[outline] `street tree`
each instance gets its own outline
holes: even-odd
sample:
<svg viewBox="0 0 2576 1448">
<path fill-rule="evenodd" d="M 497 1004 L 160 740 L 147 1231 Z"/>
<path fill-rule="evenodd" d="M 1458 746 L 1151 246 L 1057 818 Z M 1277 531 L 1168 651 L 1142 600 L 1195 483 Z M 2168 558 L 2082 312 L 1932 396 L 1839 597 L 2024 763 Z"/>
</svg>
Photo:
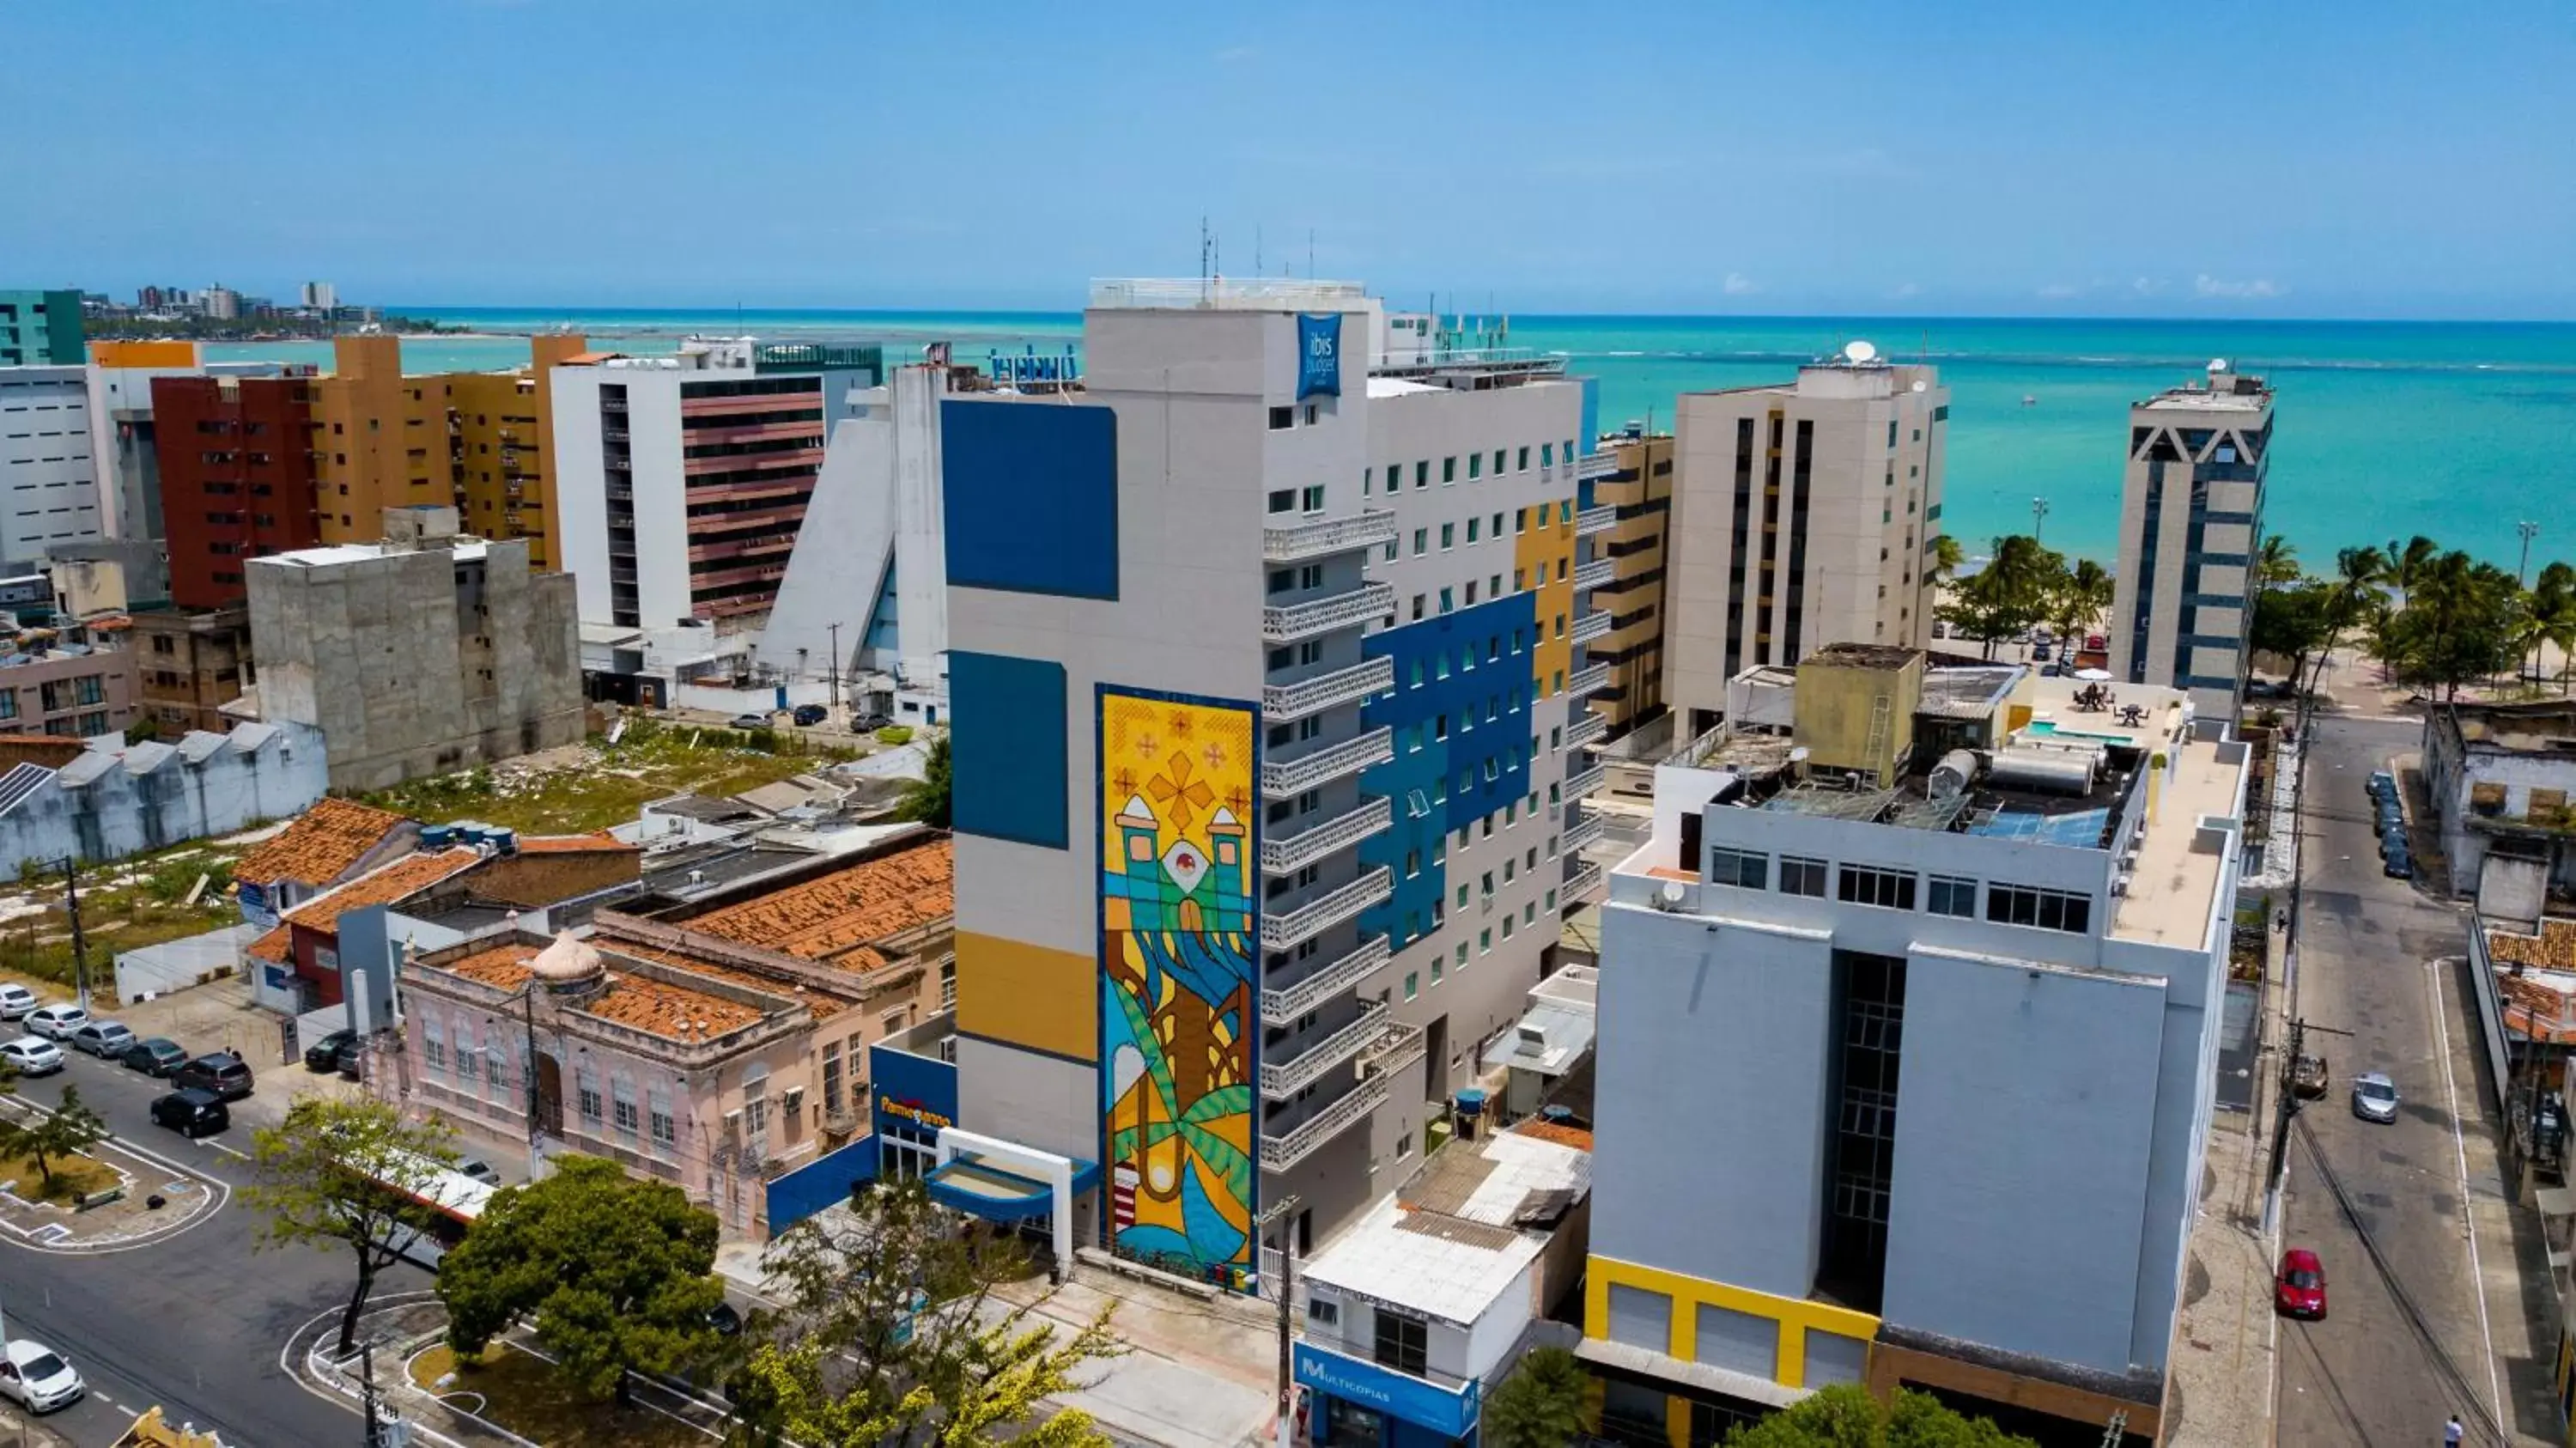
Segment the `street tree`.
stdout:
<svg viewBox="0 0 2576 1448">
<path fill-rule="evenodd" d="M 1951 582 L 1964 560 L 1964 550 L 1954 535 L 1939 534 L 1930 541 L 1930 561 L 1925 570 L 1925 581 L 1937 587 Z"/>
<path fill-rule="evenodd" d="M 1546 1345 L 1529 1353 L 1486 1399 L 1480 1415 L 1480 1438 L 1490 1448 L 1567 1448 L 1582 1434 L 1589 1378 L 1571 1351 Z"/>
<path fill-rule="evenodd" d="M 1121 1355 L 1104 1311 L 1079 1329 L 1063 1329 L 1040 1313 L 1044 1295 L 999 1292 L 1034 1275 L 1027 1253 L 1012 1237 L 960 1225 L 914 1181 L 876 1185 L 856 1195 L 845 1212 L 810 1218 L 773 1241 L 763 1266 L 783 1305 L 754 1324 L 761 1344 L 728 1386 L 743 1436 L 756 1443 L 791 1441 L 809 1448 L 875 1448 L 878 1444 L 973 1448 L 1006 1443 L 1044 1448 L 1099 1448 L 1108 1441 L 1079 1410 L 1048 1408 L 1045 1400 L 1070 1388 L 1080 1365 Z"/>
<path fill-rule="evenodd" d="M 2329 648 L 2335 635 L 2336 586 L 2321 580 L 2308 579 L 2268 588 L 2255 598 L 2249 633 L 2250 646 L 2257 652 L 2270 654 L 2289 662 L 2291 683 L 2304 689 L 2309 658 Z"/>
<path fill-rule="evenodd" d="M 65 1159 L 78 1155 L 110 1134 L 107 1124 L 81 1101 L 76 1085 L 65 1085 L 59 1105 L 49 1112 L 39 1112 L 32 1121 L 10 1124 L 0 1131 L 0 1143 L 12 1153 L 32 1160 L 39 1172 L 43 1190 L 50 1195 L 54 1184 L 54 1167 Z"/>
<path fill-rule="evenodd" d="M 2523 598 L 2513 574 L 2455 550 L 2438 555 L 2421 571 L 2398 613 L 2389 639 L 2402 675 L 2455 699 L 2462 684 L 2502 673 L 2515 663 L 2522 631 Z"/>
<path fill-rule="evenodd" d="M 1760 1423 L 1732 1429 L 1725 1440 L 1727 1448 L 2038 1448 L 2031 1440 L 2003 1432 L 1989 1418 L 1966 1418 L 1929 1394 L 1899 1388 L 1891 1404 L 1884 1406 L 1864 1388 L 1849 1383 L 1826 1387 Z"/>
<path fill-rule="evenodd" d="M 252 1182 L 244 1191 L 245 1200 L 267 1215 L 257 1243 L 263 1248 L 344 1243 L 355 1258 L 358 1276 L 342 1317 L 339 1344 L 341 1352 L 354 1351 L 358 1324 L 379 1273 L 399 1259 L 399 1245 L 413 1234 L 432 1231 L 440 1214 L 422 1201 L 436 1173 L 454 1162 L 450 1131 L 441 1121 L 407 1119 L 390 1104 L 372 1099 L 305 1096 L 292 1103 L 282 1124 L 253 1132 Z M 380 1183 L 417 1186 L 414 1192 L 392 1191 Z"/>
<path fill-rule="evenodd" d="M 2381 571 L 2379 581 L 2397 590 L 2401 609 L 2411 598 L 2412 592 L 2442 552 L 2439 544 L 2429 537 L 2419 534 L 2402 544 L 2393 538 L 2380 556 Z"/>
<path fill-rule="evenodd" d="M 2090 558 L 2073 561 L 2051 585 L 2050 619 L 2073 648 L 2107 613 L 2115 600 L 2115 583 L 2111 574 L 2098 562 Z"/>
<path fill-rule="evenodd" d="M 713 1273 L 719 1222 L 671 1184 L 634 1178 L 608 1160 L 565 1154 L 542 1182 L 501 1189 L 441 1265 L 436 1290 L 449 1315 L 448 1343 L 461 1362 L 477 1358 L 494 1339 L 525 1322 L 566 1381 L 587 1398 L 631 1404 L 631 1374 L 665 1374 L 709 1363 L 724 1347 L 709 1315 L 724 1302 L 721 1281 Z"/>
<path fill-rule="evenodd" d="M 2048 619 L 2065 566 L 2061 556 L 2041 547 L 2036 539 L 2025 534 L 1998 538 L 1995 554 L 1982 569 L 1953 586 L 1952 601 L 1941 608 L 1939 616 L 1963 636 L 1981 641 L 1989 659 L 1997 642 L 2012 637 Z"/>
<path fill-rule="evenodd" d="M 2561 665 L 2559 676 L 2563 694 L 2567 689 L 2571 669 L 2576 669 L 2576 568 L 2564 562 L 2552 562 L 2544 568 L 2532 586 L 2529 607 L 2541 640 L 2559 651 Z"/>
<path fill-rule="evenodd" d="M 2295 544 L 2283 534 L 2267 534 L 2263 539 L 2253 565 L 2254 581 L 2259 592 L 2298 581 L 2302 575 Z"/>
<path fill-rule="evenodd" d="M 897 818 L 920 822 L 944 829 L 949 827 L 951 816 L 951 758 L 949 737 L 943 733 L 931 741 L 926 754 L 924 779 L 911 784 L 897 806 Z"/>
</svg>

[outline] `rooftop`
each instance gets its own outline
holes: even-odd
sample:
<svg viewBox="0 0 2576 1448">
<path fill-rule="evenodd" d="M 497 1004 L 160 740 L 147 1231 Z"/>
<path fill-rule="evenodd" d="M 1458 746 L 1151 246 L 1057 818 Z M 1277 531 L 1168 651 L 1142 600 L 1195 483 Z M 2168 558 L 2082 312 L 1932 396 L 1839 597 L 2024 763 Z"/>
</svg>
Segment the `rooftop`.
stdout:
<svg viewBox="0 0 2576 1448">
<path fill-rule="evenodd" d="M 2110 933 L 2120 939 L 2192 947 L 2204 945 L 2212 904 L 2225 883 L 2220 877 L 2224 858 L 2204 840 L 2198 823 L 2204 818 L 2234 818 L 2248 765 L 2245 745 L 2196 738 L 2179 745 L 2170 776 L 2154 809 L 2151 824 L 2136 833 L 2137 858 L 2125 895 L 2118 897 Z"/>
<path fill-rule="evenodd" d="M 2446 720 L 2463 743 L 2491 752 L 2576 754 L 2576 700 L 2563 699 L 2526 704 L 2460 703 L 2445 705 L 2437 717 Z"/>
<path fill-rule="evenodd" d="M 325 797 L 276 835 L 252 848 L 234 865 L 234 879 L 264 885 L 290 880 L 320 887 L 332 883 L 408 821 L 399 814 L 335 797 Z"/>
<path fill-rule="evenodd" d="M 445 541 L 448 546 L 409 548 L 379 542 L 326 545 L 271 554 L 249 560 L 256 567 L 330 568 L 346 566 L 414 553 L 429 554 L 443 553 L 460 562 L 480 562 L 487 553 L 487 541 L 481 538 L 459 535 Z"/>
<path fill-rule="evenodd" d="M 389 905 L 482 863 L 487 857 L 477 849 L 459 847 L 433 852 L 418 852 L 389 863 L 319 895 L 283 916 L 285 923 L 324 934 L 335 933 L 339 916 L 349 910 L 376 905 Z"/>
<path fill-rule="evenodd" d="M 1432 1155 L 1400 1189 L 1302 1268 L 1309 1280 L 1463 1326 L 1472 1325 L 1542 1252 L 1555 1222 L 1588 1192 L 1590 1154 L 1536 1134 L 1510 1130 L 1475 1141 L 1453 1140 Z"/>
<path fill-rule="evenodd" d="M 1365 286 L 1357 282 L 1290 278 L 1099 278 L 1091 282 L 1088 306 L 1093 309 L 1242 310 L 1261 311 L 1344 311 L 1361 309 L 1367 302 Z"/>
<path fill-rule="evenodd" d="M 819 877 L 679 921 L 689 931 L 762 947 L 798 957 L 864 971 L 884 966 L 886 959 L 875 944 L 954 915 L 954 847 L 945 834 L 895 851 L 841 867 Z"/>
<path fill-rule="evenodd" d="M 612 943 L 602 952 L 611 967 L 604 986 L 595 994 L 579 998 L 572 1010 L 672 1041 L 690 1041 L 722 1035 L 757 1023 L 770 1014 L 759 1007 L 720 995 L 617 969 L 616 962 L 625 952 Z M 433 967 L 497 990 L 516 992 L 532 979 L 531 965 L 544 947 L 526 940 L 514 940 L 483 948 Z M 773 984 L 763 987 L 777 994 Z"/>
<path fill-rule="evenodd" d="M 2211 363 L 2206 382 L 2181 385 L 2134 404 L 2139 411 L 2217 411 L 2255 413 L 2271 407 L 2272 391 L 2262 378 L 2230 372 L 2222 360 Z"/>
</svg>

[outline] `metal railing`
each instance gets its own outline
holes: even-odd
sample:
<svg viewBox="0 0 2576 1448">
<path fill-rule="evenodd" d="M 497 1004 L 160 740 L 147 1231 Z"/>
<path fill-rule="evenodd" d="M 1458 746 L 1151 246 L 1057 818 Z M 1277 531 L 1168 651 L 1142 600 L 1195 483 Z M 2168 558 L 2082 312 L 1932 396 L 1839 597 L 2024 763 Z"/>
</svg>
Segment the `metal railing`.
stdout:
<svg viewBox="0 0 2576 1448">
<path fill-rule="evenodd" d="M 1563 782 L 1563 796 L 1569 800 L 1580 799 L 1600 790 L 1606 781 L 1606 770 L 1597 764 L 1590 768 L 1569 774 Z"/>
<path fill-rule="evenodd" d="M 1576 671 L 1568 678 L 1568 688 L 1571 695 L 1579 698 L 1606 687 L 1610 682 L 1610 666 L 1606 663 L 1596 663 Z"/>
<path fill-rule="evenodd" d="M 1266 798 L 1285 798 L 1341 777 L 1392 760 L 1392 729 L 1382 726 L 1349 740 L 1285 761 L 1264 760 L 1261 770 L 1261 789 Z"/>
<path fill-rule="evenodd" d="M 1264 686 L 1263 697 L 1264 712 L 1272 723 L 1298 718 L 1340 705 L 1359 701 L 1393 688 L 1394 670 L 1392 657 L 1381 656 L 1344 668 L 1291 683 Z"/>
<path fill-rule="evenodd" d="M 1388 1101 L 1392 1079 L 1384 1073 L 1365 1077 L 1357 1088 L 1281 1135 L 1262 1134 L 1259 1151 L 1262 1170 L 1272 1173 L 1285 1171 L 1358 1122 L 1365 1120 Z"/>
<path fill-rule="evenodd" d="M 1561 850 L 1570 854 L 1579 851 L 1598 840 L 1606 829 L 1606 817 L 1598 814 L 1587 814 L 1566 829 L 1561 838 Z"/>
<path fill-rule="evenodd" d="M 1354 918 L 1391 897 L 1391 869 L 1380 865 L 1363 873 L 1359 878 L 1282 914 L 1264 913 L 1260 921 L 1263 948 L 1273 950 L 1288 949 L 1337 924 Z"/>
<path fill-rule="evenodd" d="M 1371 581 L 1347 591 L 1294 604 L 1264 607 L 1262 637 L 1272 643 L 1289 642 L 1337 629 L 1358 627 L 1394 611 L 1394 589 L 1388 582 Z"/>
<path fill-rule="evenodd" d="M 1577 590 L 1586 590 L 1604 587 L 1616 580 L 1616 561 L 1605 557 L 1591 560 L 1581 564 L 1574 570 L 1573 585 Z"/>
<path fill-rule="evenodd" d="M 1607 731 L 1609 724 L 1608 716 L 1586 709 L 1569 721 L 1562 736 L 1564 748 L 1575 748 L 1589 744 Z"/>
<path fill-rule="evenodd" d="M 1264 836 L 1261 848 L 1261 868 L 1266 875 L 1290 874 L 1386 830 L 1391 824 L 1391 804 L 1384 796 L 1368 799 L 1337 817 L 1293 834 Z"/>
<path fill-rule="evenodd" d="M 1580 536 L 1606 531 L 1619 521 L 1616 505 L 1601 505 L 1583 510 L 1576 515 L 1576 534 Z"/>
<path fill-rule="evenodd" d="M 1091 309 L 1140 308 L 1240 309 L 1244 310 L 1341 309 L 1366 301 L 1365 287 L 1361 283 L 1297 278 L 1094 278 L 1088 290 Z"/>
<path fill-rule="evenodd" d="M 1612 616 L 1604 610 L 1594 609 L 1578 614 L 1574 620 L 1571 631 L 1572 642 L 1586 643 L 1599 638 L 1612 631 Z"/>
<path fill-rule="evenodd" d="M 1393 540 L 1399 535 L 1396 518 L 1393 512 L 1378 510 L 1352 516 L 1320 519 L 1294 524 L 1270 524 L 1264 529 L 1264 559 L 1270 562 L 1293 562 L 1358 548 L 1373 547 Z"/>
<path fill-rule="evenodd" d="M 1264 1025 L 1285 1025 L 1352 988 L 1391 958 L 1393 949 L 1387 936 L 1381 933 L 1366 937 L 1358 947 L 1308 977 L 1282 989 L 1262 991 L 1260 1009 Z"/>
<path fill-rule="evenodd" d="M 1373 1000 L 1366 1002 L 1359 1017 L 1351 1023 L 1313 1042 L 1308 1048 L 1288 1060 L 1276 1064 L 1265 1062 L 1260 1072 L 1262 1096 L 1269 1101 L 1289 1100 L 1334 1068 L 1343 1065 L 1377 1040 L 1383 1028 L 1389 1008 L 1385 1003 Z"/>
<path fill-rule="evenodd" d="M 1613 452 L 1596 452 L 1584 455 L 1579 459 L 1577 474 L 1579 480 L 1596 480 L 1620 471 L 1617 455 Z"/>
<path fill-rule="evenodd" d="M 1372 1076 L 1391 1077 L 1422 1060 L 1427 1051 L 1427 1033 L 1422 1026 L 1391 1020 L 1384 1024 L 1378 1035 L 1360 1054 L 1361 1069 Z"/>
<path fill-rule="evenodd" d="M 1569 874 L 1560 892 L 1560 909 L 1569 908 L 1582 902 L 1602 885 L 1603 866 L 1586 860 L 1580 867 Z"/>
</svg>

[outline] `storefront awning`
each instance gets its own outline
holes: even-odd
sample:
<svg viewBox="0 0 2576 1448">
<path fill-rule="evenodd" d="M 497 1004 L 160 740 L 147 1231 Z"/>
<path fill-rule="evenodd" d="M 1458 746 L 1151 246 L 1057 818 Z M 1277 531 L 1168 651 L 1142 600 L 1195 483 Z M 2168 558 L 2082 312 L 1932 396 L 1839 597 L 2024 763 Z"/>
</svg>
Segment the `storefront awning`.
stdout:
<svg viewBox="0 0 2576 1448">
<path fill-rule="evenodd" d="M 987 1221 L 1016 1222 L 1050 1214 L 1055 1205 L 1053 1185 L 1043 1180 L 1000 1167 L 981 1155 L 962 1152 L 928 1174 L 924 1182 L 934 1200 Z M 1099 1171 L 1096 1163 L 1073 1161 L 1071 1193 L 1077 1196 L 1098 1184 Z"/>
</svg>

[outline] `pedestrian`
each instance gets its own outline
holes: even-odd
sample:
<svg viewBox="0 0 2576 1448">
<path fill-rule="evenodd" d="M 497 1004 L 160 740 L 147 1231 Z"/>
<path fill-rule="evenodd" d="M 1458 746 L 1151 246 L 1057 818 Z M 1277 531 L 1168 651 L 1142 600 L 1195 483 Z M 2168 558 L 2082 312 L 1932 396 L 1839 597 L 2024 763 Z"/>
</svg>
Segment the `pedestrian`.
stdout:
<svg viewBox="0 0 2576 1448">
<path fill-rule="evenodd" d="M 2454 1413 L 2448 1419 L 2443 1432 L 2443 1443 L 2446 1448 L 2456 1448 L 2463 1442 L 2464 1428 L 2458 1416 Z"/>
</svg>

